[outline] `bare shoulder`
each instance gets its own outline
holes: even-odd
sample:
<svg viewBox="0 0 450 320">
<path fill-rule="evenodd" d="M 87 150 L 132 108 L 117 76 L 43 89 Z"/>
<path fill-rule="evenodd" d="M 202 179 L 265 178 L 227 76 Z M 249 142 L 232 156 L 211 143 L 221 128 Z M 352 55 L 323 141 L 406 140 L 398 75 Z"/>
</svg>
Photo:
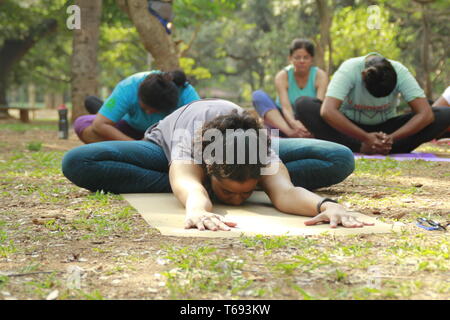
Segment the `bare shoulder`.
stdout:
<svg viewBox="0 0 450 320">
<path fill-rule="evenodd" d="M 317 72 L 316 76 L 315 83 L 316 88 L 320 86 L 325 87 L 328 85 L 328 81 L 329 81 L 327 72 L 319 68 L 317 68 Z"/>
<path fill-rule="evenodd" d="M 286 84 L 287 86 L 288 80 L 288 75 L 286 71 L 286 70 L 283 69 L 278 72 L 275 77 L 275 84 L 278 85 L 282 85 Z"/>
<path fill-rule="evenodd" d="M 317 74 L 316 79 L 320 80 L 324 79 L 328 79 L 328 75 L 327 72 L 322 69 L 318 68 L 317 69 Z"/>
</svg>

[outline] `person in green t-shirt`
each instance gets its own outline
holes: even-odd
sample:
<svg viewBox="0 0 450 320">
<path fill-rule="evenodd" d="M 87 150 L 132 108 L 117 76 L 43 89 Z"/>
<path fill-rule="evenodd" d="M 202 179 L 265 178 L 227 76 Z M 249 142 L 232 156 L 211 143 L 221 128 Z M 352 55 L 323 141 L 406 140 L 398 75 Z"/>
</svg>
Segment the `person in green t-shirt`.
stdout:
<svg viewBox="0 0 450 320">
<path fill-rule="evenodd" d="M 309 138 L 313 136 L 295 116 L 296 102 L 298 98 L 305 96 L 316 98 L 323 100 L 325 96 L 326 89 L 328 84 L 328 76 L 325 71 L 313 65 L 315 47 L 311 41 L 304 39 L 294 39 L 289 49 L 289 58 L 290 65 L 279 71 L 275 78 L 275 84 L 278 97 L 275 102 L 267 93 L 262 90 L 255 91 L 252 95 L 252 101 L 255 108 L 261 118 L 264 119 L 265 125 L 269 128 L 280 129 L 280 136 L 299 138 Z"/>
<path fill-rule="evenodd" d="M 441 136 L 450 124 L 450 109 L 442 107 L 431 108 L 422 89 L 407 68 L 399 62 L 387 59 L 378 53 L 374 52 L 365 56 L 353 58 L 343 62 L 334 75 L 328 87 L 323 104 L 308 97 L 301 98 L 296 111 L 299 119 L 316 138 L 335 142 L 345 145 L 355 152 L 371 154 L 409 153 L 423 143 L 432 140 Z M 399 115 L 397 111 L 398 99 L 400 93 L 413 111 L 408 113 Z"/>
</svg>

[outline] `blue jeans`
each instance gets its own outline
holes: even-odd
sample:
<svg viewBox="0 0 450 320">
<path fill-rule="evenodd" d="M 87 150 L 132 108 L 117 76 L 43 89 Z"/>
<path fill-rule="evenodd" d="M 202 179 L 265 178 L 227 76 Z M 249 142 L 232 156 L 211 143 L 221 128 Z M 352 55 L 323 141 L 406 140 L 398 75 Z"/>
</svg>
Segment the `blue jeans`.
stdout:
<svg viewBox="0 0 450 320">
<path fill-rule="evenodd" d="M 152 142 L 144 141 L 107 141 L 80 146 L 68 152 L 64 157 L 62 163 L 63 174 L 71 181 L 78 186 L 93 191 L 101 190 L 114 193 L 148 193 L 171 192 L 168 175 L 168 161 L 163 152 L 162 148 Z M 354 160 L 353 153 L 346 147 L 335 143 L 313 139 L 291 139 L 273 139 L 272 143 L 276 151 L 279 145 L 279 156 L 288 169 L 294 185 L 312 189 L 329 186 L 340 182 L 354 171 Z"/>
</svg>

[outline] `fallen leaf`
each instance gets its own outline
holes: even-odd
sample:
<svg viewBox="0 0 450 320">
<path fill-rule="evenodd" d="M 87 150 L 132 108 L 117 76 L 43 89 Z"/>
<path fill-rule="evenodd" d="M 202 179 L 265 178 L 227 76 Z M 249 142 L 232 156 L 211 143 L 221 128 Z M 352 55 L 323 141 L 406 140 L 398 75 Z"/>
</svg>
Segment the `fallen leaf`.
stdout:
<svg viewBox="0 0 450 320">
<path fill-rule="evenodd" d="M 38 225 L 44 225 L 46 222 L 47 221 L 41 220 L 35 218 L 33 219 L 32 220 L 33 224 Z"/>
<path fill-rule="evenodd" d="M 390 216 L 391 218 L 399 220 L 400 219 L 406 215 L 406 212 L 401 212 L 403 213 L 398 213 L 391 216 Z"/>
<path fill-rule="evenodd" d="M 56 300 L 58 298 L 59 294 L 59 290 L 55 289 L 57 290 L 52 291 L 46 298 L 46 300 Z"/>
</svg>

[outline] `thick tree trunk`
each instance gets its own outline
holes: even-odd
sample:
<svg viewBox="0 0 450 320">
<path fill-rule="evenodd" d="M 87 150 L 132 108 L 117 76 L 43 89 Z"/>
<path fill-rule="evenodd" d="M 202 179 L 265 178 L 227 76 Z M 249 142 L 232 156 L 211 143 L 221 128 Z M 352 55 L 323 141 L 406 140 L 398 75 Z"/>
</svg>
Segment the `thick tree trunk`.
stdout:
<svg viewBox="0 0 450 320">
<path fill-rule="evenodd" d="M 318 44 L 318 53 L 316 57 L 317 65 L 321 68 L 325 70 L 329 74 L 333 73 L 332 48 L 332 42 L 330 34 L 330 31 L 332 23 L 332 12 L 327 0 L 316 0 L 319 15 L 320 23 L 320 40 Z M 325 56 L 328 52 L 328 63 L 326 63 Z"/>
<path fill-rule="evenodd" d="M 87 113 L 84 107 L 84 100 L 89 95 L 98 95 L 98 77 L 97 54 L 100 30 L 100 23 L 102 7 L 102 0 L 76 0 L 75 5 L 79 6 L 81 10 L 81 29 L 74 29 L 73 39 L 72 68 L 72 89 L 71 93 L 72 109 L 72 114 L 71 118 L 72 122 L 78 117 Z"/>
<path fill-rule="evenodd" d="M 55 32 L 57 28 L 57 22 L 53 19 L 49 19 L 44 21 L 40 24 L 31 28 L 30 29 L 25 37 L 14 39 L 6 39 L 0 49 L 0 108 L 7 108 L 7 95 L 6 91 L 8 87 L 8 79 L 14 65 L 23 58 L 30 49 L 41 39 L 51 33 Z M 0 110 L 0 118 L 9 117 L 7 110 Z"/>
<path fill-rule="evenodd" d="M 98 83 L 97 56 L 98 44 L 100 33 L 100 21 L 102 10 L 102 0 L 76 0 L 75 5 L 79 6 L 81 10 L 80 18 L 81 22 L 81 29 L 73 29 L 72 60 L 72 84 L 71 88 L 72 98 L 72 122 L 80 116 L 87 113 L 84 107 L 84 100 L 88 95 L 98 95 Z"/>
<path fill-rule="evenodd" d="M 176 50 L 176 47 L 171 36 L 166 33 L 165 29 L 161 24 L 157 18 L 150 14 L 147 8 L 148 4 L 147 0 L 117 0 L 117 4 L 126 12 L 138 31 L 141 40 L 145 48 L 153 57 L 157 69 L 164 71 L 168 71 L 179 68 L 178 54 Z"/>
</svg>

